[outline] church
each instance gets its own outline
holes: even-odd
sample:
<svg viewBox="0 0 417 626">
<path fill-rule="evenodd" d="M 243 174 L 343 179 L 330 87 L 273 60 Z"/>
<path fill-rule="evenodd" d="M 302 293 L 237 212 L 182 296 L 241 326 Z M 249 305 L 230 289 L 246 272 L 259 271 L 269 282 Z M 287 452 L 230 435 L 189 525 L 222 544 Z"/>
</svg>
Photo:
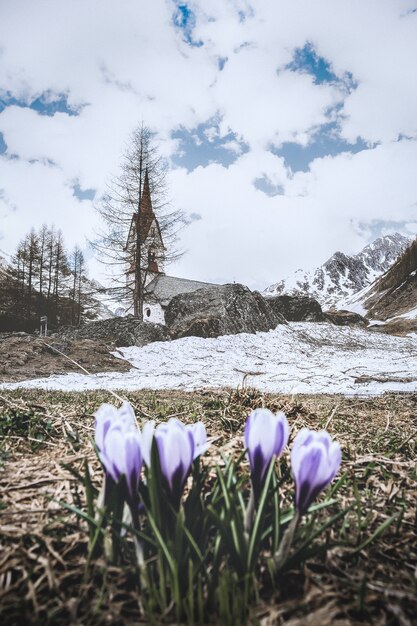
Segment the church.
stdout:
<svg viewBox="0 0 417 626">
<path fill-rule="evenodd" d="M 190 293 L 202 288 L 216 287 L 213 283 L 208 283 L 170 276 L 166 275 L 164 271 L 166 251 L 160 226 L 153 209 L 149 181 L 148 171 L 146 169 L 139 211 L 133 214 L 125 248 L 126 251 L 132 251 L 130 264 L 126 276 L 127 284 L 131 290 L 134 283 L 136 258 L 135 253 L 138 228 L 139 230 L 141 257 L 141 278 L 144 291 L 143 317 L 144 321 L 165 324 L 165 309 L 174 296 L 185 293 Z"/>
</svg>

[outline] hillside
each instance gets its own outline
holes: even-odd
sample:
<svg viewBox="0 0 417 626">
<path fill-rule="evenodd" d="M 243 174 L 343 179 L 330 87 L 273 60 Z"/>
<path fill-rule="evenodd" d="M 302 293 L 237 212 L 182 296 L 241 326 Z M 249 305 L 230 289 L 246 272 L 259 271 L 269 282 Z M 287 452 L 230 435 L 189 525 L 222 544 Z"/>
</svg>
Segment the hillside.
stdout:
<svg viewBox="0 0 417 626">
<path fill-rule="evenodd" d="M 362 295 L 362 305 L 368 317 L 373 319 L 384 320 L 396 317 L 402 317 L 408 319 L 417 319 L 417 240 L 416 238 L 387 272 L 374 282 L 371 288 Z"/>
<path fill-rule="evenodd" d="M 407 247 L 411 240 L 398 233 L 377 238 L 373 243 L 366 246 L 360 253 L 350 256 L 338 251 L 320 267 L 310 272 L 299 269 L 292 275 L 268 287 L 264 292 L 264 296 L 274 296 L 283 294 L 312 296 L 319 301 L 323 308 L 340 308 L 339 302 L 357 293 L 372 284 L 377 277 L 386 272 Z"/>
</svg>

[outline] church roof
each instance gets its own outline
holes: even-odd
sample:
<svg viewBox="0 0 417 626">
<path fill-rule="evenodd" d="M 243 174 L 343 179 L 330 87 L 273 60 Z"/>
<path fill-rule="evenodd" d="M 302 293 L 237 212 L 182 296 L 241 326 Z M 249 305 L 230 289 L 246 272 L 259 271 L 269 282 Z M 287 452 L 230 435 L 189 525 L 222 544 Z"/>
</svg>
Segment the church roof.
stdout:
<svg viewBox="0 0 417 626">
<path fill-rule="evenodd" d="M 218 287 L 218 285 L 212 283 L 208 283 L 175 277 L 160 274 L 151 281 L 146 287 L 145 300 L 149 299 L 159 302 L 163 307 L 168 305 L 168 304 L 174 296 L 184 293 L 190 293 L 203 288 L 211 288 Z"/>
</svg>

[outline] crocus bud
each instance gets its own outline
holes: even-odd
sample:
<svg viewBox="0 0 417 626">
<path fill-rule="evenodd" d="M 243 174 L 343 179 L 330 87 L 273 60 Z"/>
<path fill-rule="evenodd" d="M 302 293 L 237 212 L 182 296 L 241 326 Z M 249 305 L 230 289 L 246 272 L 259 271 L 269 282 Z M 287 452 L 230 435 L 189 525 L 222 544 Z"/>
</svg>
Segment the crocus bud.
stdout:
<svg viewBox="0 0 417 626">
<path fill-rule="evenodd" d="M 301 514 L 305 513 L 318 494 L 333 480 L 340 466 L 341 460 L 341 450 L 338 442 L 333 442 L 329 434 L 325 431 L 315 432 L 303 427 L 296 437 L 291 452 L 291 466 L 296 488 L 295 495 L 295 508 Z"/>
<path fill-rule="evenodd" d="M 104 447 L 102 453 L 102 460 L 106 471 L 116 483 L 124 476 L 128 490 L 128 496 L 130 501 L 137 499 L 142 464 L 141 441 L 140 432 L 131 430 L 124 430 L 119 426 L 115 425 L 110 428 L 104 440 Z"/>
<path fill-rule="evenodd" d="M 108 404 L 104 404 L 94 413 L 95 421 L 95 443 L 99 452 L 103 451 L 105 437 L 111 425 L 118 424 L 126 430 L 131 429 L 136 429 L 135 420 L 135 415 L 132 407 L 128 402 L 124 402 L 121 408 L 119 409 L 112 405 Z"/>
<path fill-rule="evenodd" d="M 128 493 L 131 501 L 136 499 L 142 464 L 141 441 L 141 436 L 136 427 L 134 411 L 130 404 L 125 402 L 120 409 L 108 404 L 103 404 L 95 414 L 95 442 L 99 453 L 100 459 L 103 464 L 106 474 L 112 478 L 114 482 L 118 483 L 122 476 L 125 476 Z"/>
<path fill-rule="evenodd" d="M 245 448 L 246 446 L 251 469 L 251 476 L 255 497 L 257 500 L 261 491 L 267 470 L 273 458 L 281 455 L 288 441 L 289 433 L 289 426 L 285 415 L 282 411 L 275 415 L 269 409 L 256 409 L 249 416 L 246 423 L 244 436 Z"/>
<path fill-rule="evenodd" d="M 157 445 L 161 470 L 168 492 L 171 496 L 174 505 L 178 506 L 184 486 L 186 480 L 189 474 L 194 457 L 194 453 L 195 447 L 193 435 L 179 420 L 172 418 L 167 423 L 163 423 L 157 426 L 154 432 L 154 436 Z"/>
<path fill-rule="evenodd" d="M 211 445 L 207 442 L 207 438 L 206 429 L 204 423 L 200 421 L 186 427 L 191 433 L 193 437 L 194 441 L 194 455 L 193 460 L 194 460 L 206 452 Z"/>
</svg>

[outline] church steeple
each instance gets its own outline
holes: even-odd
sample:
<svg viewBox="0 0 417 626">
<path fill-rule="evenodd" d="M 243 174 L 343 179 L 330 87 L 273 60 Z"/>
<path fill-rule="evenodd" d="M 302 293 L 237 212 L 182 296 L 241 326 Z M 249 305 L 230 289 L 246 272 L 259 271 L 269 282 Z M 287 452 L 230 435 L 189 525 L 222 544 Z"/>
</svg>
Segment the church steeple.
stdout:
<svg viewBox="0 0 417 626">
<path fill-rule="evenodd" d="M 143 271 L 147 272 L 147 281 L 151 280 L 153 274 L 161 273 L 159 266 L 159 261 L 163 260 L 164 251 L 165 249 L 158 221 L 153 210 L 151 197 L 149 177 L 148 169 L 146 168 L 144 176 L 143 187 L 139 205 L 139 210 L 133 214 L 125 250 L 132 250 L 132 259 L 128 274 L 135 272 L 135 258 L 137 247 L 137 234 L 139 233 L 141 252 L 141 257 L 143 260 Z"/>
<path fill-rule="evenodd" d="M 139 220 L 139 227 L 141 235 L 141 242 L 143 243 L 146 239 L 148 235 L 151 224 L 156 219 L 155 215 L 153 211 L 150 190 L 148 168 L 146 168 L 143 186 L 140 203 Z"/>
</svg>

